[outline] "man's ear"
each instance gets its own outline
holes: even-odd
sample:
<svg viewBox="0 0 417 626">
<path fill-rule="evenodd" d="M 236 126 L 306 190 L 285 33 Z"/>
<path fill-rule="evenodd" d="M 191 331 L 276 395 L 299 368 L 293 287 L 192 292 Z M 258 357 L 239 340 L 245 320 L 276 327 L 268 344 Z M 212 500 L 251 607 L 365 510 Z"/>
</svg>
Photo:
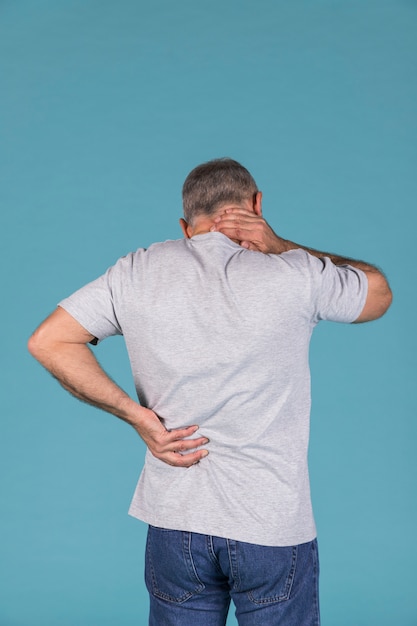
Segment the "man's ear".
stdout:
<svg viewBox="0 0 417 626">
<path fill-rule="evenodd" d="M 258 191 L 254 196 L 253 203 L 253 209 L 256 215 L 261 216 L 262 216 L 262 192 Z"/>
<path fill-rule="evenodd" d="M 191 238 L 191 230 L 187 222 L 182 218 L 179 219 L 180 226 L 184 235 L 185 238 Z"/>
</svg>

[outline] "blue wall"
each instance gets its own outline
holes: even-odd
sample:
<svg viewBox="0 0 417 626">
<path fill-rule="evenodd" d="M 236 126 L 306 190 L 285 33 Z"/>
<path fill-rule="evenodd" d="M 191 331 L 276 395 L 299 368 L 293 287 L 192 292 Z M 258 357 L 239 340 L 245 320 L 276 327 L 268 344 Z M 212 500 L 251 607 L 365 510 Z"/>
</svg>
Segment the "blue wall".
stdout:
<svg viewBox="0 0 417 626">
<path fill-rule="evenodd" d="M 387 315 L 375 323 L 356 327 L 324 324 L 317 329 L 312 346 L 313 400 L 311 458 L 312 488 L 321 549 L 323 626 L 416 626 L 415 596 L 416 460 L 415 206 L 417 195 L 417 4 L 411 0 L 304 1 L 262 0 L 97 1 L 5 0 L 0 4 L 1 207 L 2 327 L 1 373 L 3 411 L 0 447 L 1 514 L 0 519 L 0 626 L 145 626 L 148 603 L 142 577 L 145 526 L 126 515 L 145 449 L 136 434 L 116 419 L 71 399 L 26 353 L 26 338 L 61 298 L 104 271 L 118 256 L 153 241 L 180 237 L 181 184 L 188 171 L 198 163 L 217 156 L 232 156 L 250 168 L 264 194 L 264 214 L 283 237 L 381 265 L 391 281 L 396 301 Z M 123 341 L 115 337 L 97 348 L 103 367 L 132 394 L 133 389 Z"/>
</svg>

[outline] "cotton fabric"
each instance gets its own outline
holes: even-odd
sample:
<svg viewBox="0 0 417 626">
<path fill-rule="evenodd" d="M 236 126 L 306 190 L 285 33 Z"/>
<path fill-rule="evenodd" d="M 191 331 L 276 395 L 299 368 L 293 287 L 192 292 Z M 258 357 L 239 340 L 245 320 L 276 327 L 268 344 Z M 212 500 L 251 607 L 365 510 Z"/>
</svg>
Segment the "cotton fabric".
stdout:
<svg viewBox="0 0 417 626">
<path fill-rule="evenodd" d="M 320 320 L 352 323 L 362 311 L 367 296 L 367 280 L 364 272 L 349 266 L 336 266 L 327 258 L 317 258 L 300 249 L 277 255 L 267 255 L 244 249 L 220 233 L 213 232 L 186 239 L 153 244 L 148 250 L 140 249 L 122 258 L 102 276 L 59 304 L 100 341 L 111 335 L 124 334 L 139 401 L 158 415 L 167 429 L 199 424 L 197 435 L 209 437 L 209 455 L 188 469 L 169 466 L 147 452 L 144 466 L 130 509 L 130 514 L 154 526 L 215 536 L 268 546 L 290 546 L 311 541 L 317 535 L 311 505 L 307 460 L 310 407 L 310 377 L 308 355 L 311 333 Z"/>
</svg>

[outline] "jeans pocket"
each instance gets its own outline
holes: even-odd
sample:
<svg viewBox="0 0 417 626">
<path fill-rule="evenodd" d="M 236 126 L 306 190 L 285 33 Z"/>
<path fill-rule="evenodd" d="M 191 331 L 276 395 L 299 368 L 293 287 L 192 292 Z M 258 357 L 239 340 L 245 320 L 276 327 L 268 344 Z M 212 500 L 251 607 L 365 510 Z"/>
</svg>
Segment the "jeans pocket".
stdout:
<svg viewBox="0 0 417 626">
<path fill-rule="evenodd" d="M 195 594 L 200 592 L 204 589 L 204 585 L 198 577 L 194 564 L 191 552 L 191 533 L 183 531 L 169 530 L 149 526 L 146 549 L 145 568 L 145 578 L 148 591 L 157 597 L 168 602 L 183 603 Z"/>
<path fill-rule="evenodd" d="M 255 604 L 262 605 L 281 602 L 289 599 L 294 580 L 296 569 L 298 546 L 282 547 L 272 547 L 241 543 L 237 545 L 237 558 L 239 571 L 240 591 L 246 591 L 249 600 Z"/>
</svg>

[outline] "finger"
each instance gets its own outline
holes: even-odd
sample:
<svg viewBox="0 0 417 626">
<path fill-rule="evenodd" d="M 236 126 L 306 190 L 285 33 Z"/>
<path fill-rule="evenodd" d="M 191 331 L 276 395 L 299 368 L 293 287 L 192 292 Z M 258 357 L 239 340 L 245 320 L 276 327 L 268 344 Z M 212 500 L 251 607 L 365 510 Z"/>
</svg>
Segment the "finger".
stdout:
<svg viewBox="0 0 417 626">
<path fill-rule="evenodd" d="M 253 209 L 250 209 L 242 207 L 226 207 L 223 212 L 222 215 L 231 215 L 231 214 L 251 217 L 259 217 L 254 213 Z"/>
<path fill-rule="evenodd" d="M 241 222 L 236 222 L 228 223 L 219 223 L 210 229 L 214 231 L 220 232 L 230 238 L 239 241 L 248 241 L 253 235 L 253 229 L 250 224 L 245 227 Z"/>
<path fill-rule="evenodd" d="M 162 460 L 171 465 L 177 467 L 184 467 L 186 468 L 196 464 L 202 459 L 206 457 L 210 453 L 206 450 L 200 450 L 195 452 L 184 455 L 177 452 L 173 452 L 166 455 Z"/>
<path fill-rule="evenodd" d="M 206 445 L 210 441 L 205 437 L 201 437 L 197 439 L 175 440 L 172 445 L 172 451 L 176 452 L 185 453 L 190 450 L 194 450 L 202 445 Z"/>
<path fill-rule="evenodd" d="M 253 242 L 247 241 L 241 241 L 240 244 L 240 246 L 246 249 L 256 251 L 260 251 L 260 247 Z"/>
<path fill-rule="evenodd" d="M 252 232 L 255 230 L 261 229 L 263 225 L 262 218 L 252 215 L 223 214 L 225 215 L 215 218 L 214 223 L 210 230 L 221 230 L 222 233 L 225 228 L 239 229 L 243 231 Z"/>
<path fill-rule="evenodd" d="M 234 223 L 251 224 L 259 222 L 261 218 L 260 218 L 253 213 L 247 212 L 243 212 L 227 211 L 213 219 L 214 224 L 223 223 Z"/>
<path fill-rule="evenodd" d="M 192 435 L 200 428 L 196 425 L 186 427 L 166 430 L 166 437 L 168 441 L 174 441 L 179 439 L 183 439 Z"/>
</svg>

